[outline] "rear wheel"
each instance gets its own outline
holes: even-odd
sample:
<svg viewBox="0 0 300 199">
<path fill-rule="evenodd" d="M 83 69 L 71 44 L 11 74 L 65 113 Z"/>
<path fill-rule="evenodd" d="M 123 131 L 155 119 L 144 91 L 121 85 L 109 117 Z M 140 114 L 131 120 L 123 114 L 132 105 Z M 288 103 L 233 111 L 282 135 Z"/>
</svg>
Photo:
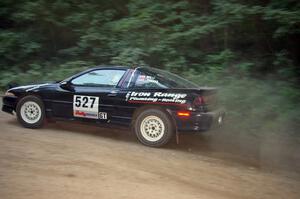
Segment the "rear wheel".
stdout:
<svg viewBox="0 0 300 199">
<path fill-rule="evenodd" d="M 29 128 L 39 128 L 43 125 L 45 116 L 45 112 L 43 103 L 40 98 L 39 98 L 35 96 L 27 96 L 23 98 L 18 102 L 16 110 L 18 122 L 19 121 L 24 127 Z"/>
<path fill-rule="evenodd" d="M 164 145 L 168 143 L 172 137 L 174 133 L 174 127 L 172 122 L 169 116 L 164 112 L 158 109 L 149 109 L 142 111 L 137 117 L 134 124 L 134 130 L 136 135 L 140 142 L 144 144 L 145 145 L 153 147 L 159 147 Z"/>
</svg>

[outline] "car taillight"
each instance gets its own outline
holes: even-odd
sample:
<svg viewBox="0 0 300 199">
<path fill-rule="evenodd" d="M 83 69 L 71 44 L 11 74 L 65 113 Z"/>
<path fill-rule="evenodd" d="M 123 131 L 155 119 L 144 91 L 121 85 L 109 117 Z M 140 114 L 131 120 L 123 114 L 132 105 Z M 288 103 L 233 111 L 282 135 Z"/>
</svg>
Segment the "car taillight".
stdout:
<svg viewBox="0 0 300 199">
<path fill-rule="evenodd" d="M 177 111 L 177 116 L 182 117 L 190 117 L 190 111 Z"/>
<path fill-rule="evenodd" d="M 203 96 L 200 96 L 196 97 L 193 103 L 194 106 L 200 106 L 205 104 L 205 100 Z"/>
</svg>

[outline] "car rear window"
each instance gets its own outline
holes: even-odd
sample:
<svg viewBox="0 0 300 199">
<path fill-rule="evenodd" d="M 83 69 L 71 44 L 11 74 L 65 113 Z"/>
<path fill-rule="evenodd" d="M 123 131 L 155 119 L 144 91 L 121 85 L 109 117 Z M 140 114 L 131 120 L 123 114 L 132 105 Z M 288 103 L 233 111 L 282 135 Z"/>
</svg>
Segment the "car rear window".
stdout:
<svg viewBox="0 0 300 199">
<path fill-rule="evenodd" d="M 199 86 L 175 74 L 165 71 L 153 68 L 149 68 L 143 67 L 144 68 L 139 68 L 134 86 L 136 88 L 195 88 L 199 87 Z"/>
</svg>

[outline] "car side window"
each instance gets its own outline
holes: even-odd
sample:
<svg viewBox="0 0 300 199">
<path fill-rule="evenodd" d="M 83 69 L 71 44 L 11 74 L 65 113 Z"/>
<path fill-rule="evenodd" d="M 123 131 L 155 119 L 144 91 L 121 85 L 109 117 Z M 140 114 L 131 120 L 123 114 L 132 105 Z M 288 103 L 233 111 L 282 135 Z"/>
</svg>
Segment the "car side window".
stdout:
<svg viewBox="0 0 300 199">
<path fill-rule="evenodd" d="M 168 88 L 168 86 L 167 82 L 164 82 L 163 79 L 156 76 L 155 75 L 143 72 L 139 72 L 137 75 L 137 78 L 134 85 L 135 88 Z"/>
<path fill-rule="evenodd" d="M 107 70 L 103 69 L 101 70 L 95 70 L 91 71 L 73 79 L 71 82 L 73 84 L 79 86 L 86 86 L 105 87 L 115 87 L 118 83 L 124 74 L 125 72 L 125 70 Z"/>
</svg>

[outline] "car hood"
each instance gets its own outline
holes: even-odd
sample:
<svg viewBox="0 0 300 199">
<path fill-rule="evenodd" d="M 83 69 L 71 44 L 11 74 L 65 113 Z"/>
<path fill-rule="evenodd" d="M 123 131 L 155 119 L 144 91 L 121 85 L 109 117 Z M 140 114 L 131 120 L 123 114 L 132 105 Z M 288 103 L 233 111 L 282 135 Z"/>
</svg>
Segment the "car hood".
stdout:
<svg viewBox="0 0 300 199">
<path fill-rule="evenodd" d="M 40 84 L 35 84 L 20 86 L 14 87 L 8 90 L 9 92 L 12 91 L 27 91 L 25 92 L 33 91 L 33 90 L 45 87 L 47 87 L 55 84 L 53 83 L 44 83 Z"/>
</svg>

